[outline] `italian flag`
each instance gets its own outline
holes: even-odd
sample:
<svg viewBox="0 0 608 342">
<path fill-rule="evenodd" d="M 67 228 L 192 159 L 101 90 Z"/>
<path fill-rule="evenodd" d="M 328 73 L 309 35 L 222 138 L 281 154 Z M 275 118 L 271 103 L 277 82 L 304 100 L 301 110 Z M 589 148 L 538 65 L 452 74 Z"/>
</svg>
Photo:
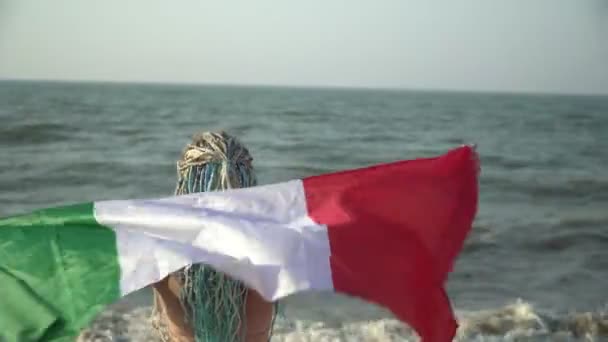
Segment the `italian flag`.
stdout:
<svg viewBox="0 0 608 342">
<path fill-rule="evenodd" d="M 413 327 L 424 341 L 452 341 L 457 325 L 443 285 L 470 229 L 476 213 L 478 197 L 478 161 L 473 147 L 463 146 L 436 157 L 402 161 L 251 188 L 151 199 L 104 201 L 52 208 L 0 220 L 0 341 L 71 341 L 106 305 L 162 279 L 172 272 L 194 263 L 203 263 L 242 281 L 269 301 L 275 301 L 292 294 L 310 291 L 332 291 L 360 298 L 390 309 L 396 317 Z"/>
</svg>

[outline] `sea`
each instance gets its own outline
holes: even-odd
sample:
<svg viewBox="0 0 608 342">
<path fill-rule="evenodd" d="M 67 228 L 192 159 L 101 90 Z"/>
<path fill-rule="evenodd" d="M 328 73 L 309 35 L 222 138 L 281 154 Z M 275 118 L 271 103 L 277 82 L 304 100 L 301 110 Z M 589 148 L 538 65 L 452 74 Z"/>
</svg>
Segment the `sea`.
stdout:
<svg viewBox="0 0 608 342">
<path fill-rule="evenodd" d="M 97 200 L 171 196 L 176 182 L 176 160 L 193 133 L 222 129 L 237 136 L 251 151 L 260 183 L 265 184 L 385 162 L 438 155 L 466 143 L 476 143 L 482 166 L 480 181 L 480 208 L 474 227 L 446 285 L 460 324 L 456 341 L 608 341 L 608 96 L 581 96 L 362 89 L 187 85 L 2 81 L 0 85 L 0 216 L 4 216 L 50 206 Z M 414 332 L 382 308 L 354 299 L 330 293 L 312 293 L 293 296 L 284 300 L 272 341 L 418 341 Z M 143 290 L 108 308 L 88 329 L 82 341 L 154 341 L 147 321 L 151 302 L 150 293 Z"/>
</svg>

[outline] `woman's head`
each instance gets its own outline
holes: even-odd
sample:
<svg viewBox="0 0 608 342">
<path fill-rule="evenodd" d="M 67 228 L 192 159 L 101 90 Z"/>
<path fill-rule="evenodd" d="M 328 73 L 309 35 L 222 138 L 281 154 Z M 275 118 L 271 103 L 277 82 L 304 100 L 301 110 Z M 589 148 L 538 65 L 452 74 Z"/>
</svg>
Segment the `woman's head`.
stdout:
<svg viewBox="0 0 608 342">
<path fill-rule="evenodd" d="M 206 132 L 195 135 L 191 143 L 187 145 L 177 163 L 178 177 L 178 183 L 176 189 L 176 194 L 183 194 L 207 191 L 214 191 L 253 186 L 257 184 L 252 163 L 253 159 L 246 148 L 234 137 L 224 132 Z"/>
</svg>

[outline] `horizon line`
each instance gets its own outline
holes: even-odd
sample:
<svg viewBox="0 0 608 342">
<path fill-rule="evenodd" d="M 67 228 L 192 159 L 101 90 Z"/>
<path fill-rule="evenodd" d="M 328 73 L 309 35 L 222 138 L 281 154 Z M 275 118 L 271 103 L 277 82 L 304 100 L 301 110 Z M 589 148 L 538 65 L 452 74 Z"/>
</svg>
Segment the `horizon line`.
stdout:
<svg viewBox="0 0 608 342">
<path fill-rule="evenodd" d="M 211 82 L 193 81 L 189 82 L 167 81 L 117 80 L 72 79 L 18 78 L 5 78 L 0 76 L 0 82 L 60 83 L 67 84 L 97 84 L 120 85 L 156 86 L 212 87 L 241 88 L 277 88 L 311 90 L 332 90 L 355 91 L 374 91 L 397 92 L 421 92 L 450 93 L 471 94 L 541 96 L 561 96 L 584 97 L 607 97 L 608 93 L 593 93 L 571 92 L 523 90 L 469 89 L 439 88 L 411 87 L 394 87 L 372 86 L 338 85 L 333 85 L 329 84 L 323 85 L 274 84 L 268 83 L 245 83 Z"/>
</svg>

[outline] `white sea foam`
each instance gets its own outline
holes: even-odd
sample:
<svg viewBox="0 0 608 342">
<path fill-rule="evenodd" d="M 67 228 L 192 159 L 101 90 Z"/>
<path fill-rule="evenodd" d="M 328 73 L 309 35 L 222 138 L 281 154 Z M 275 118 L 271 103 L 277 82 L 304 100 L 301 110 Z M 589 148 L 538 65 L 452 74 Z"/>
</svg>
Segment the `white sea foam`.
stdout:
<svg viewBox="0 0 608 342">
<path fill-rule="evenodd" d="M 527 302 L 518 301 L 500 308 L 470 312 L 460 312 L 459 317 L 460 325 L 456 341 L 608 341 L 608 311 L 571 313 L 562 315 L 541 313 Z M 280 342 L 332 342 L 336 341 L 357 342 L 403 341 L 418 341 L 413 331 L 395 319 L 385 319 L 351 322 L 291 320 L 287 317 L 279 317 L 272 341 Z M 151 331 L 149 321 L 150 307 L 131 308 L 115 306 L 100 315 L 96 321 L 81 335 L 79 342 L 134 341 L 158 341 Z"/>
</svg>

